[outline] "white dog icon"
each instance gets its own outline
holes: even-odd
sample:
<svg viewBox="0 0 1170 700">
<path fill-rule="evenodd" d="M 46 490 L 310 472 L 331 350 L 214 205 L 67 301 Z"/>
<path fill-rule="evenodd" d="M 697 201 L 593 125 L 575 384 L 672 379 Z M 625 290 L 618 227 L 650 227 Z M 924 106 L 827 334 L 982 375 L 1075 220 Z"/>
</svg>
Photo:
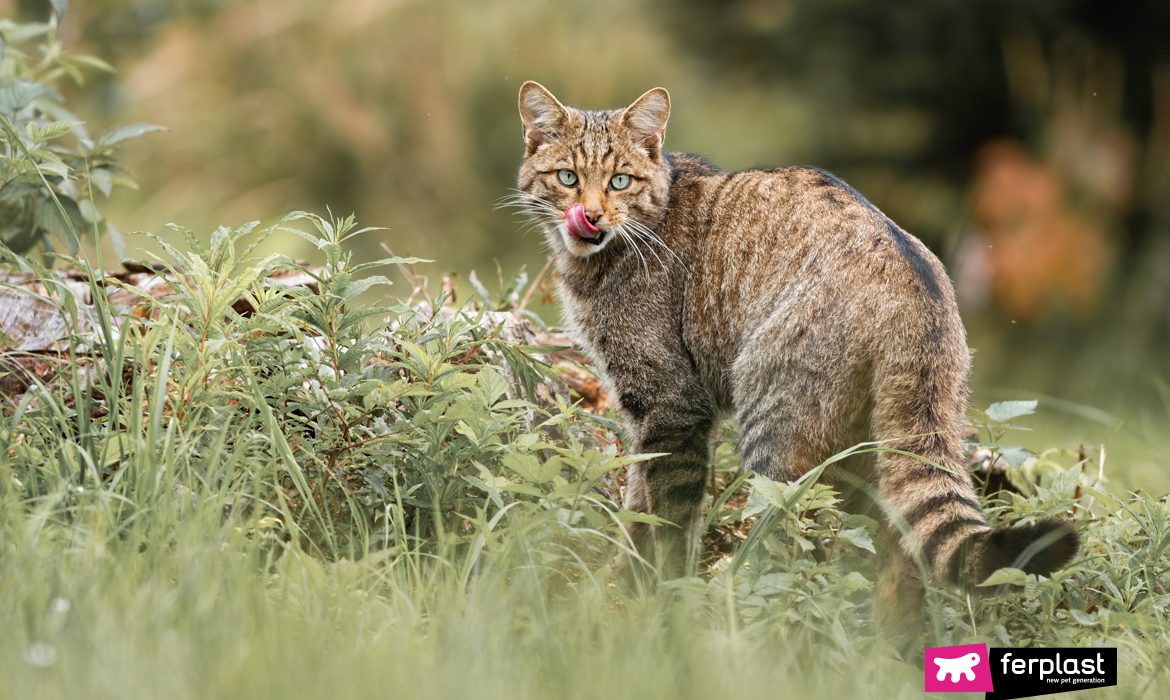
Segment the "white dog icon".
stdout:
<svg viewBox="0 0 1170 700">
<path fill-rule="evenodd" d="M 934 658 L 933 662 L 939 667 L 935 680 L 942 681 L 947 674 L 951 683 L 959 683 L 961 674 L 967 681 L 975 681 L 975 674 L 973 667 L 980 662 L 980 654 L 972 652 L 958 658 Z"/>
</svg>

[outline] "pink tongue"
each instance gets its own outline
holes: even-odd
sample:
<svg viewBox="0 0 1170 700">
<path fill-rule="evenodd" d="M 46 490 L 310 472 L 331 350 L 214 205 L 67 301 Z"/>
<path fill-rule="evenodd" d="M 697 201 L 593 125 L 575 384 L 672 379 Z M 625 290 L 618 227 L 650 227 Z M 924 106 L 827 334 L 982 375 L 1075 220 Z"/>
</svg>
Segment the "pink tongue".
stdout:
<svg viewBox="0 0 1170 700">
<path fill-rule="evenodd" d="M 594 239 L 600 230 L 587 220 L 583 204 L 579 203 L 570 207 L 565 213 L 565 220 L 567 228 L 572 235 L 577 238 Z"/>
</svg>

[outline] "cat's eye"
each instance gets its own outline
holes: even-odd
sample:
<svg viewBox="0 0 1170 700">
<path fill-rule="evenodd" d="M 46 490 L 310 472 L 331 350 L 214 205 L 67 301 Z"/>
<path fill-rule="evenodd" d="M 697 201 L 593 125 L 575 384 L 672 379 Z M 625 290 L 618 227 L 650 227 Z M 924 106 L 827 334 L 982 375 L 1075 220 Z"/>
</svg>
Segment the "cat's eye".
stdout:
<svg viewBox="0 0 1170 700">
<path fill-rule="evenodd" d="M 577 184 L 578 178 L 574 171 L 566 169 L 562 169 L 557 172 L 557 178 L 560 183 L 561 184 L 567 187 L 571 187 Z"/>
<path fill-rule="evenodd" d="M 630 185 L 631 179 L 630 175 L 622 173 L 612 176 L 610 183 L 611 187 L 615 190 L 624 190 Z"/>
</svg>

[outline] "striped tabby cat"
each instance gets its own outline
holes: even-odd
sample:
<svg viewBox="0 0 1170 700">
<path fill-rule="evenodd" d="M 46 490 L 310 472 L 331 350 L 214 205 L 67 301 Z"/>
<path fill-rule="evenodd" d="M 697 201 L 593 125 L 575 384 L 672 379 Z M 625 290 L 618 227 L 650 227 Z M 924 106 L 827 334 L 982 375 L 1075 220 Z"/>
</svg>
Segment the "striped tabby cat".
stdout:
<svg viewBox="0 0 1170 700">
<path fill-rule="evenodd" d="M 1078 538 L 1070 525 L 1052 520 L 1010 530 L 989 528 L 965 465 L 960 433 L 967 407 L 970 358 L 953 290 L 943 266 L 931 252 L 851 187 L 827 172 L 804 166 L 727 173 L 695 156 L 662 151 L 670 104 L 665 89 L 651 89 L 624 110 L 587 111 L 566 107 L 536 82 L 526 82 L 518 95 L 526 148 L 515 203 L 541 221 L 556 265 L 564 311 L 617 397 L 635 451 L 670 454 L 630 467 L 623 499 L 627 508 L 660 516 L 674 526 L 633 525 L 630 533 L 641 554 L 671 574 L 683 573 L 694 560 L 709 465 L 709 440 L 718 415 L 732 411 L 740 426 L 739 451 L 744 465 L 777 480 L 794 480 L 828 457 L 863 440 L 897 440 L 889 445 L 922 458 L 890 451 L 855 457 L 825 473 L 860 507 L 878 502 L 889 543 L 878 586 L 879 602 L 888 615 L 904 616 L 908 600 L 921 600 L 920 570 L 948 582 L 969 586 L 1000 567 L 1013 565 L 1042 575 L 1060 566 L 1076 552 Z"/>
</svg>

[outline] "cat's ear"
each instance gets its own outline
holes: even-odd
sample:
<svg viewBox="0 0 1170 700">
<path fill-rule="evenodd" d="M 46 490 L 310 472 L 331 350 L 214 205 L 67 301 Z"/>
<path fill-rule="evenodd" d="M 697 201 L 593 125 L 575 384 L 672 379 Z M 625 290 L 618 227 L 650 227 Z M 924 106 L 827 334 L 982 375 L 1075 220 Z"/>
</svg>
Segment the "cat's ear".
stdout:
<svg viewBox="0 0 1170 700">
<path fill-rule="evenodd" d="M 524 138 L 530 152 L 543 143 L 554 142 L 560 138 L 568 118 L 567 109 L 545 87 L 534 81 L 527 81 L 521 86 L 519 94 L 519 109 L 524 131 Z"/>
<path fill-rule="evenodd" d="M 664 88 L 656 87 L 645 93 L 624 110 L 621 118 L 624 125 L 631 130 L 653 156 L 661 149 L 670 112 L 670 101 L 669 94 Z"/>
</svg>

